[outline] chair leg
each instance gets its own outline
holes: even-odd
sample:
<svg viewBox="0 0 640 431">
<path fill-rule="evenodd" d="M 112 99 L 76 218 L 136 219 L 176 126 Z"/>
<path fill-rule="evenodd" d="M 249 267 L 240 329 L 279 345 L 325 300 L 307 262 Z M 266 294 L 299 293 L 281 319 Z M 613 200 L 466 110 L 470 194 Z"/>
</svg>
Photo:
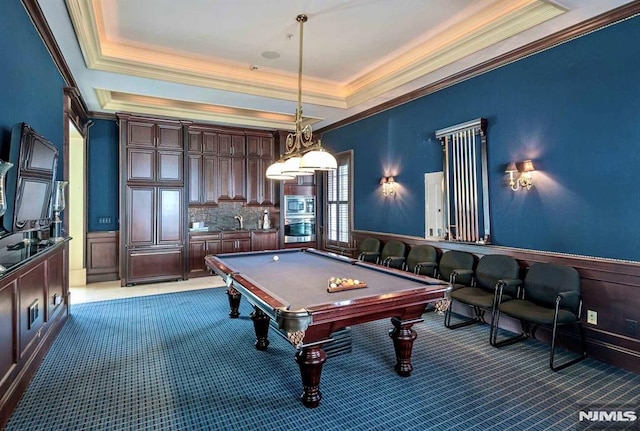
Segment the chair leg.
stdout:
<svg viewBox="0 0 640 431">
<path fill-rule="evenodd" d="M 480 323 L 483 321 L 479 317 L 479 311 L 477 307 L 473 307 L 474 314 L 474 318 L 463 319 L 465 318 L 460 317 L 460 322 L 451 325 L 451 318 L 452 310 L 451 312 L 453 301 L 450 301 L 445 313 L 444 323 L 447 328 L 451 329 L 455 329 Z"/>
<path fill-rule="evenodd" d="M 497 334 L 499 327 L 498 325 L 500 312 L 496 309 L 492 322 L 490 332 L 490 344 L 497 348 L 519 342 L 529 338 L 529 332 L 525 330 L 525 324 L 521 321 L 522 328 L 522 332 L 515 336 L 509 337 L 499 341 L 497 339 Z"/>
<path fill-rule="evenodd" d="M 559 365 L 554 365 L 554 361 L 558 324 L 554 321 L 552 333 L 552 337 L 550 359 L 550 367 L 553 372 L 558 371 L 583 360 L 587 357 L 586 352 L 586 343 L 584 337 L 584 331 L 580 322 L 573 323 L 578 326 L 578 330 L 580 338 L 581 347 L 581 351 L 580 355 L 566 362 Z"/>
</svg>

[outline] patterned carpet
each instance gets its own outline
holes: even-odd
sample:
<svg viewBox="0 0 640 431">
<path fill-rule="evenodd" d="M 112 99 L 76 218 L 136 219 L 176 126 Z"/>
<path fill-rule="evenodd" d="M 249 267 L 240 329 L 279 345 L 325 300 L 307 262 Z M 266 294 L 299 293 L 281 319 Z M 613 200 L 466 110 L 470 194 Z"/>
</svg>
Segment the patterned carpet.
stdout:
<svg viewBox="0 0 640 431">
<path fill-rule="evenodd" d="M 321 388 L 324 397 L 318 409 L 307 409 L 300 404 L 301 383 L 293 348 L 282 338 L 272 333 L 268 352 L 255 351 L 250 305 L 243 300 L 240 319 L 229 320 L 225 289 L 218 288 L 75 305 L 70 317 L 8 423 L 6 430 L 455 430 L 576 430 L 579 410 L 593 405 L 632 406 L 640 405 L 640 376 L 590 359 L 554 374 L 548 367 L 548 347 L 533 340 L 499 349 L 489 346 L 487 325 L 450 330 L 443 327 L 441 315 L 425 313 L 425 323 L 414 326 L 418 333 L 413 352 L 414 374 L 404 379 L 392 371 L 395 361 L 392 343 L 386 332 L 391 326 L 387 319 L 353 327 L 353 351 L 327 360 L 323 370 Z"/>
</svg>

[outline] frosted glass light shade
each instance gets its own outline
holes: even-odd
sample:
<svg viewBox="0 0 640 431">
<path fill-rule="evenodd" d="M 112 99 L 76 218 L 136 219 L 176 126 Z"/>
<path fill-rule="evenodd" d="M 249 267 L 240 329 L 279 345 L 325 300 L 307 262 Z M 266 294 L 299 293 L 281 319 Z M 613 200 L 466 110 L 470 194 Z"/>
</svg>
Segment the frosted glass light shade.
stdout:
<svg viewBox="0 0 640 431">
<path fill-rule="evenodd" d="M 285 180 L 292 179 L 295 177 L 292 175 L 287 175 L 282 172 L 284 167 L 284 162 L 275 162 L 268 167 L 265 174 L 268 179 L 281 180 Z"/>
<path fill-rule="evenodd" d="M 300 164 L 301 164 L 302 157 L 296 156 L 288 159 L 284 162 L 284 166 L 282 170 L 282 174 L 293 176 L 299 176 L 312 175 L 315 171 L 305 168 L 301 168 Z"/>
<path fill-rule="evenodd" d="M 319 150 L 314 150 L 307 153 L 302 157 L 300 164 L 301 169 L 308 170 L 320 170 L 324 171 L 333 170 L 337 169 L 337 162 L 334 156 L 328 152 L 323 149 L 317 149 Z"/>
</svg>

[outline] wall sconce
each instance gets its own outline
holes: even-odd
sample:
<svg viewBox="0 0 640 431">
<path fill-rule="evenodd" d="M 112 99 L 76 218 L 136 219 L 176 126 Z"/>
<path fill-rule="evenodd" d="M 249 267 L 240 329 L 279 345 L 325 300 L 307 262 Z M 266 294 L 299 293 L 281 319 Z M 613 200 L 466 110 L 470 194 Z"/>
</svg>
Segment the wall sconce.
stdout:
<svg viewBox="0 0 640 431">
<path fill-rule="evenodd" d="M 383 186 L 382 191 L 382 192 L 384 196 L 395 193 L 394 184 L 395 184 L 395 180 L 393 176 L 388 176 L 390 177 L 382 177 L 379 183 Z"/>
<path fill-rule="evenodd" d="M 509 174 L 509 185 L 512 190 L 515 191 L 519 190 L 520 188 L 530 190 L 532 186 L 532 173 L 535 169 L 533 164 L 531 160 L 526 160 L 520 163 L 521 167 L 519 170 L 515 162 L 509 163 L 505 171 L 505 172 Z M 519 178 L 515 178 L 515 172 L 520 172 Z"/>
</svg>

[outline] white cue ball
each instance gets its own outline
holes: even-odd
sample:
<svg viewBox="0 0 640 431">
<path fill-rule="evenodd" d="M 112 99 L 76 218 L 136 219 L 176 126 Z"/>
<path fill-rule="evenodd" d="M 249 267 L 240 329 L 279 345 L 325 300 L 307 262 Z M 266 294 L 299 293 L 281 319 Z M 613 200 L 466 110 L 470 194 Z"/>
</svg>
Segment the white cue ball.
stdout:
<svg viewBox="0 0 640 431">
<path fill-rule="evenodd" d="M 276 261 L 280 260 L 279 259 L 279 258 L 276 254 L 274 257 L 273 255 L 273 260 Z"/>
</svg>

